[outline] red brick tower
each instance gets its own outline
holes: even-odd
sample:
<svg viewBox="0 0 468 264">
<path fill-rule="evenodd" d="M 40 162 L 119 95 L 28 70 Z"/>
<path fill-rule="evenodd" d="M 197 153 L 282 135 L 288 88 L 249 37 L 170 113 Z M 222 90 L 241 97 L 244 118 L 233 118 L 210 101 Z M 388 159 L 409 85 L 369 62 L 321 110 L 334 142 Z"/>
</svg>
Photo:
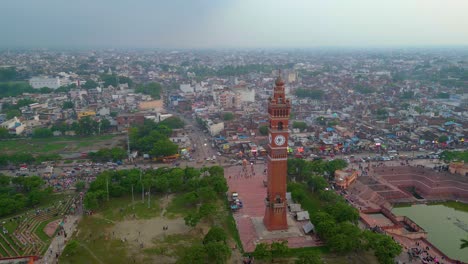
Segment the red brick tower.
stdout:
<svg viewBox="0 0 468 264">
<path fill-rule="evenodd" d="M 291 106 L 288 98 L 286 100 L 284 83 L 280 76 L 276 79 L 273 97 L 269 98 L 268 108 L 269 120 L 269 131 L 268 133 L 269 143 L 267 147 L 268 154 L 267 161 L 267 196 L 265 200 L 266 208 L 263 222 L 268 230 L 284 230 L 288 228 L 286 215 L 287 211 L 286 198 L 287 164 L 287 145 L 289 132 L 288 127 Z"/>
</svg>

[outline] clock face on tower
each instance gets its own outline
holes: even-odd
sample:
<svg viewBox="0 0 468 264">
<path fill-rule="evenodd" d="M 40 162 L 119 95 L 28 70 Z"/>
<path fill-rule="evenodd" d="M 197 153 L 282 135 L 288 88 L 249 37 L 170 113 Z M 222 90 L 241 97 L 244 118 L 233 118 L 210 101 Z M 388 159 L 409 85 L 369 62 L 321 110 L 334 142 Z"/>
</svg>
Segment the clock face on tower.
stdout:
<svg viewBox="0 0 468 264">
<path fill-rule="evenodd" d="M 283 135 L 279 135 L 275 137 L 275 144 L 279 146 L 283 146 L 281 145 L 285 144 L 286 139 L 285 138 Z"/>
<path fill-rule="evenodd" d="M 269 140 L 270 145 L 272 142 L 272 138 L 271 134 L 269 134 L 268 138 Z"/>
</svg>

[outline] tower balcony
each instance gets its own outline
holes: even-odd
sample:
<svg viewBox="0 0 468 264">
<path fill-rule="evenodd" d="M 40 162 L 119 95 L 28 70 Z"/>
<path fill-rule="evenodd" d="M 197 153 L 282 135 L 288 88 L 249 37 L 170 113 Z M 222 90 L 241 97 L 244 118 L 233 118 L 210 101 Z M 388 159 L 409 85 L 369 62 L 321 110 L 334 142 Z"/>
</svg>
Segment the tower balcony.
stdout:
<svg viewBox="0 0 468 264">
<path fill-rule="evenodd" d="M 278 201 L 276 202 L 270 202 L 268 198 L 265 198 L 264 201 L 266 207 L 271 207 L 276 209 L 285 208 L 285 202 Z"/>
<path fill-rule="evenodd" d="M 273 154 L 269 156 L 273 159 L 287 159 L 288 157 L 288 155 L 286 154 Z"/>
</svg>

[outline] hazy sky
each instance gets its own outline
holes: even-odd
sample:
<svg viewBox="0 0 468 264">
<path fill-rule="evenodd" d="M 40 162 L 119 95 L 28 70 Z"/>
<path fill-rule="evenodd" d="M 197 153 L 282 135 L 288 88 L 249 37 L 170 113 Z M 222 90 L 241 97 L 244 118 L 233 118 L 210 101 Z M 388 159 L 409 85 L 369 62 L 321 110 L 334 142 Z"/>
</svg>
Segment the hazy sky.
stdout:
<svg viewBox="0 0 468 264">
<path fill-rule="evenodd" d="M 359 46 L 468 45 L 468 0 L 170 0 L 164 1 L 150 0 L 6 0 L 0 2 L 0 47 L 119 47 L 168 48 L 277 47 Z"/>
</svg>

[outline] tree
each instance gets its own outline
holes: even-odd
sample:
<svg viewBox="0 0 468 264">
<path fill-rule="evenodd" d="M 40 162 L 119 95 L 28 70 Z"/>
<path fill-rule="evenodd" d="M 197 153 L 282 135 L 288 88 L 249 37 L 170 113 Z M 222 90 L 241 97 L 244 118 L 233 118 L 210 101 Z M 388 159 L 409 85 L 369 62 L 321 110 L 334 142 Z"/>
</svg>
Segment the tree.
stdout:
<svg viewBox="0 0 468 264">
<path fill-rule="evenodd" d="M 162 88 L 160 84 L 158 83 L 153 82 L 145 85 L 142 84 L 136 87 L 135 92 L 149 95 L 154 99 L 160 99 L 161 97 L 160 95 L 162 91 Z"/>
<path fill-rule="evenodd" d="M 260 134 L 264 136 L 268 134 L 268 126 L 264 125 L 262 126 L 260 126 L 259 129 Z"/>
<path fill-rule="evenodd" d="M 77 124 L 76 131 L 75 131 L 78 135 L 87 136 L 92 135 L 97 133 L 98 127 L 98 123 L 94 120 L 90 118 L 92 117 L 87 116 L 82 118 L 81 118 Z"/>
<path fill-rule="evenodd" d="M 16 80 L 15 79 L 17 75 L 17 72 L 15 68 L 13 67 L 9 67 L 7 68 L 0 68 L 0 82 L 4 82 Z"/>
<path fill-rule="evenodd" d="M 295 121 L 293 123 L 293 128 L 296 128 L 301 130 L 305 130 L 307 128 L 307 124 L 305 122 L 301 122 Z"/>
<path fill-rule="evenodd" d="M 196 227 L 196 226 L 201 219 L 199 215 L 196 213 L 189 213 L 184 219 L 186 225 L 192 227 L 192 228 Z"/>
<path fill-rule="evenodd" d="M 111 129 L 111 124 L 109 120 L 105 118 L 104 118 L 100 120 L 100 133 L 109 131 L 110 127 Z"/>
<path fill-rule="evenodd" d="M 32 137 L 35 138 L 48 138 L 53 136 L 53 134 L 51 130 L 47 128 L 37 128 L 35 129 L 34 129 Z"/>
<path fill-rule="evenodd" d="M 218 226 L 213 226 L 215 227 L 211 227 L 207 234 L 205 236 L 203 240 L 203 243 L 206 244 L 212 242 L 221 242 L 226 243 L 227 237 L 227 235 L 223 228 L 222 228 Z"/>
<path fill-rule="evenodd" d="M 231 112 L 225 112 L 223 115 L 223 120 L 228 121 L 233 120 L 234 118 L 234 114 Z"/>
<path fill-rule="evenodd" d="M 261 260 L 270 261 L 271 261 L 272 257 L 272 252 L 271 252 L 269 244 L 264 243 L 260 243 L 258 244 L 257 244 L 253 253 L 251 254 L 256 258 Z"/>
<path fill-rule="evenodd" d="M 82 88 L 87 89 L 94 89 L 99 86 L 99 84 L 93 80 L 89 79 L 90 80 L 86 80 L 86 82 L 82 85 L 81 86 Z"/>
<path fill-rule="evenodd" d="M 347 163 L 347 162 L 341 159 L 335 159 L 335 160 L 327 162 L 325 168 L 329 175 L 333 175 L 334 174 L 336 170 L 340 170 L 346 168 L 348 164 Z"/>
<path fill-rule="evenodd" d="M 172 116 L 162 121 L 158 124 L 158 128 L 160 126 L 166 126 L 171 129 L 178 129 L 183 128 L 185 124 L 183 120 L 176 116 Z"/>
<path fill-rule="evenodd" d="M 231 256 L 231 251 L 230 249 L 225 243 L 221 242 L 210 242 L 204 245 L 205 251 L 210 262 L 207 263 L 215 263 L 219 264 L 226 263 L 227 259 Z"/>
<path fill-rule="evenodd" d="M 12 137 L 11 136 L 9 133 L 8 129 L 1 127 L 0 128 L 0 139 L 4 139 Z"/>
<path fill-rule="evenodd" d="M 217 210 L 217 206 L 212 203 L 204 203 L 200 206 L 199 210 L 198 215 L 200 218 L 207 218 L 211 221 L 216 216 Z"/>
<path fill-rule="evenodd" d="M 389 114 L 388 115 L 388 111 L 384 108 L 379 108 L 378 110 L 377 108 L 376 114 L 377 118 L 381 120 L 387 118 Z"/>
<path fill-rule="evenodd" d="M 309 187 L 312 191 L 313 192 L 320 190 L 324 190 L 328 185 L 328 182 L 323 177 L 319 176 L 311 176 L 307 182 Z"/>
<path fill-rule="evenodd" d="M 468 248 L 468 239 L 460 239 L 462 243 L 461 242 L 460 249 Z"/>
<path fill-rule="evenodd" d="M 72 109 L 74 106 L 73 102 L 69 101 L 65 101 L 62 106 L 63 109 Z"/>
<path fill-rule="evenodd" d="M 168 138 L 164 138 L 160 140 L 155 142 L 152 149 L 150 150 L 150 154 L 154 157 L 161 157 L 170 156 L 178 153 L 178 145 L 174 143 L 170 140 Z"/>
<path fill-rule="evenodd" d="M 326 207 L 328 213 L 333 216 L 338 223 L 348 221 L 354 223 L 356 223 L 359 218 L 359 213 L 357 209 L 351 206 L 344 202 L 338 202 L 330 204 Z"/>
<path fill-rule="evenodd" d="M 297 97 L 304 98 L 316 99 L 318 100 L 322 99 L 324 95 L 324 92 L 321 90 L 312 90 L 300 88 L 298 89 L 297 89 L 295 93 Z"/>
<path fill-rule="evenodd" d="M 20 117 L 22 115 L 21 111 L 20 111 L 17 109 L 11 109 L 6 112 L 6 117 L 7 119 L 11 119 L 15 117 Z"/>
<path fill-rule="evenodd" d="M 288 243 L 287 239 L 282 241 L 278 242 L 273 242 L 270 246 L 270 247 L 272 258 L 276 258 L 281 257 L 285 255 L 289 252 Z"/>
<path fill-rule="evenodd" d="M 385 264 L 390 264 L 394 263 L 394 258 L 400 254 L 402 250 L 401 245 L 396 242 L 390 237 L 384 234 L 375 233 L 370 231 L 364 231 L 363 236 L 367 243 L 366 247 L 372 249 L 379 262 Z"/>
<path fill-rule="evenodd" d="M 75 185 L 77 191 L 79 192 L 83 190 L 84 190 L 85 186 L 86 185 L 84 181 L 78 181 Z"/>
</svg>

